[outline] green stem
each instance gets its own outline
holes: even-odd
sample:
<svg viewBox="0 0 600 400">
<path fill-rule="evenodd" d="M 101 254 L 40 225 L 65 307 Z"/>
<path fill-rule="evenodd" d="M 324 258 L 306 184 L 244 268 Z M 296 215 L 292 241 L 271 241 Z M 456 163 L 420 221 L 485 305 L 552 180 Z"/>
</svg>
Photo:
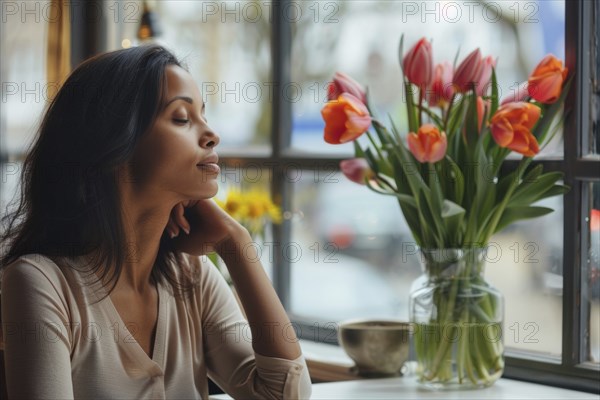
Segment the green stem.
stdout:
<svg viewBox="0 0 600 400">
<path fill-rule="evenodd" d="M 447 111 L 444 121 L 444 131 L 446 131 L 448 135 L 447 127 L 448 123 L 452 108 L 454 104 L 454 101 L 457 95 L 458 94 L 454 93 L 451 98 Z"/>
<path fill-rule="evenodd" d="M 528 157 L 523 157 L 518 167 L 518 173 L 516 177 L 509 187 L 501 202 L 493 216 L 490 223 L 484 231 L 483 238 L 483 243 L 488 243 L 489 239 L 493 235 L 505 209 L 511 198 L 513 193 L 516 189 L 520 183 L 523 174 L 525 170 L 529 164 L 533 159 Z"/>
<path fill-rule="evenodd" d="M 375 142 L 369 130 L 366 133 L 369 140 L 373 146 L 373 147 L 376 151 L 378 155 L 381 160 L 385 160 L 385 159 L 382 154 L 380 148 Z"/>
</svg>

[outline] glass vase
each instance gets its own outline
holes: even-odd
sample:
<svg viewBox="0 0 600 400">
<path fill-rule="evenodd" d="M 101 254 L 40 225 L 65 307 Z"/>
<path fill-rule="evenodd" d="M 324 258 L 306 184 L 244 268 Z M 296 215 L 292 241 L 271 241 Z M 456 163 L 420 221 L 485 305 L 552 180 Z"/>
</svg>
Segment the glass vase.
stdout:
<svg viewBox="0 0 600 400">
<path fill-rule="evenodd" d="M 502 374 L 504 368 L 503 347 L 503 324 L 504 302 L 501 293 L 485 281 L 484 272 L 486 250 L 482 248 L 468 248 L 464 249 L 421 249 L 420 254 L 424 275 L 416 281 L 411 290 L 410 299 L 410 317 L 413 324 L 413 338 L 417 360 L 417 374 L 419 382 L 426 386 L 437 389 L 457 389 L 486 387 L 492 385 Z"/>
</svg>

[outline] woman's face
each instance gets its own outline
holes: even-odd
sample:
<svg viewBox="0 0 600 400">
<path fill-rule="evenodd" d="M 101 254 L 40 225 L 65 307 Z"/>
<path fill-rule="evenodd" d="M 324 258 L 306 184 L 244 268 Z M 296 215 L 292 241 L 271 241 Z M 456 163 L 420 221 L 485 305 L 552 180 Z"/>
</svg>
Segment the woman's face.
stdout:
<svg viewBox="0 0 600 400">
<path fill-rule="evenodd" d="M 141 138 L 136 148 L 131 165 L 135 186 L 153 195 L 162 195 L 170 193 L 175 201 L 210 198 L 215 195 L 218 189 L 217 178 L 219 171 L 217 164 L 218 158 L 214 148 L 219 142 L 219 136 L 208 127 L 204 114 L 204 104 L 199 90 L 191 75 L 181 67 L 171 65 L 166 68 L 166 84 L 164 100 L 155 122 L 148 132 Z"/>
</svg>

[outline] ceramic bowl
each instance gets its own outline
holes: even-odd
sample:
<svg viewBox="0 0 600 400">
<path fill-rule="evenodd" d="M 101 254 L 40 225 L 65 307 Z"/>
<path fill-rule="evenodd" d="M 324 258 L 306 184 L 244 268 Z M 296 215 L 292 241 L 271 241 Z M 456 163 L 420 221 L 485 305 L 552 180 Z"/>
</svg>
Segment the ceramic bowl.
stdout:
<svg viewBox="0 0 600 400">
<path fill-rule="evenodd" d="M 410 323 L 402 321 L 386 320 L 350 320 L 339 323 L 338 336 L 340 344 L 348 355 L 356 364 L 357 373 L 362 376 L 400 376 L 402 368 L 409 356 Z"/>
</svg>

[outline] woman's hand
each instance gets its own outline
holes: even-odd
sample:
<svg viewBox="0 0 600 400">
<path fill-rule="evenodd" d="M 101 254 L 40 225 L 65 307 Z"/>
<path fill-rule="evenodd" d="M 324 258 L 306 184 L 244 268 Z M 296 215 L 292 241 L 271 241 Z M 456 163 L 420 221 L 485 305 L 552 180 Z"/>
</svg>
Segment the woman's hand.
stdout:
<svg viewBox="0 0 600 400">
<path fill-rule="evenodd" d="M 173 239 L 176 250 L 195 255 L 203 255 L 220 249 L 224 245 L 231 242 L 250 237 L 245 228 L 218 206 L 214 200 L 210 199 L 203 200 L 192 200 L 180 203 L 173 208 L 166 230 L 169 234 L 174 233 Z"/>
</svg>

